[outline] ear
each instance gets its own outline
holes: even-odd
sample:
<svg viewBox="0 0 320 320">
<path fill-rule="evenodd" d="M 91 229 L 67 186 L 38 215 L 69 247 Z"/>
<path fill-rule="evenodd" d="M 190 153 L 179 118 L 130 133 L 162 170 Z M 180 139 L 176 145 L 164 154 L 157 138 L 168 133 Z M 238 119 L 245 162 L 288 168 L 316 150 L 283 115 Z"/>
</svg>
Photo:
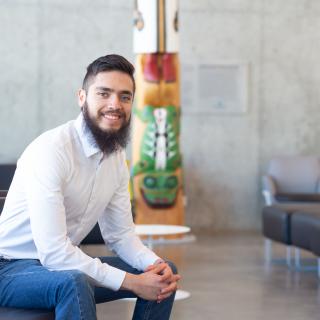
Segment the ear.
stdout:
<svg viewBox="0 0 320 320">
<path fill-rule="evenodd" d="M 86 100 L 86 91 L 83 89 L 79 89 L 78 92 L 78 104 L 80 107 L 84 107 L 83 106 Z"/>
</svg>

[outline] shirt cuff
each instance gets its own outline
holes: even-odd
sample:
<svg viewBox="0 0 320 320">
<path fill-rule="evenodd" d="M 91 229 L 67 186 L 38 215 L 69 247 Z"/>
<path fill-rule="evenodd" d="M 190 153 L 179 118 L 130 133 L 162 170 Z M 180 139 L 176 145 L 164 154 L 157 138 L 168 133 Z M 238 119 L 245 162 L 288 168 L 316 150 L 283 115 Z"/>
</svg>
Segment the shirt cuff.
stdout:
<svg viewBox="0 0 320 320">
<path fill-rule="evenodd" d="M 120 288 L 124 280 L 126 273 L 126 272 L 117 268 L 113 267 L 109 265 L 106 265 L 107 269 L 107 275 L 103 284 L 104 286 L 109 288 L 115 291 L 118 291 Z"/>
<path fill-rule="evenodd" d="M 142 268 L 141 268 L 143 272 L 149 265 L 150 265 L 154 264 L 158 259 L 162 259 L 153 252 L 149 250 L 146 250 L 142 256 L 140 258 Z"/>
</svg>

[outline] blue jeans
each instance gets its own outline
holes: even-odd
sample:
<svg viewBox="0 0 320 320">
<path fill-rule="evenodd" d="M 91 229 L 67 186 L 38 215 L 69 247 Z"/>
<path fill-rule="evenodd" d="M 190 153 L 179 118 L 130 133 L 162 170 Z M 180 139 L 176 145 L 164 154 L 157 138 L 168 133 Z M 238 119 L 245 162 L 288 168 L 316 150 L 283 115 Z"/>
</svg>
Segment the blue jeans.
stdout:
<svg viewBox="0 0 320 320">
<path fill-rule="evenodd" d="M 100 303 L 123 298 L 136 297 L 134 293 L 125 290 L 113 291 L 109 289 L 100 287 L 95 287 L 88 281 L 88 277 L 83 273 L 77 270 L 57 271 L 48 271 L 38 260 L 30 259 L 8 260 L 0 258 L 0 306 L 5 307 L 51 309 L 55 311 L 55 318 L 58 320 L 89 320 L 96 319 L 96 303 Z M 133 320 L 162 320 L 169 319 L 174 299 L 174 294 L 160 303 L 145 300 L 138 297 L 133 316 Z M 140 272 L 127 264 L 117 257 L 100 257 L 101 261 L 130 273 L 139 274 Z M 174 272 L 177 272 L 175 266 L 169 262 Z"/>
</svg>

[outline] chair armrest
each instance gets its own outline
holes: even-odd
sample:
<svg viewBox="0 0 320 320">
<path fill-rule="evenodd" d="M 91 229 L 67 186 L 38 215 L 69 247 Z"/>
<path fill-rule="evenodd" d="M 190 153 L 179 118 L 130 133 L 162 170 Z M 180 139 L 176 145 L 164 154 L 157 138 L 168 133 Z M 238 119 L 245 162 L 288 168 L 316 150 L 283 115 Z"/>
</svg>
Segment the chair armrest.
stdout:
<svg viewBox="0 0 320 320">
<path fill-rule="evenodd" d="M 314 193 L 309 194 L 309 193 L 279 193 L 275 195 L 275 199 L 280 202 L 282 201 L 291 202 L 300 202 L 315 203 L 313 202 L 319 203 L 320 201 L 320 194 Z"/>
<path fill-rule="evenodd" d="M 264 197 L 266 204 L 266 205 L 270 205 L 275 202 L 275 198 L 274 197 L 276 193 L 276 187 L 275 183 L 273 179 L 270 175 L 264 175 L 262 178 L 262 193 Z"/>
</svg>

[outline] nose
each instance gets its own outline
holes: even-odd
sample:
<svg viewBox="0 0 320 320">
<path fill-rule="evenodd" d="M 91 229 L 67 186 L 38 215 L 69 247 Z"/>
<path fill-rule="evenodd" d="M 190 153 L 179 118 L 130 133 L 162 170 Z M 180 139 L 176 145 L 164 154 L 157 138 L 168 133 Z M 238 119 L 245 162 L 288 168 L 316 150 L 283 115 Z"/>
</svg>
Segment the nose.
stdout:
<svg viewBox="0 0 320 320">
<path fill-rule="evenodd" d="M 108 100 L 108 107 L 113 109 L 117 109 L 121 107 L 120 99 L 118 95 L 116 94 L 112 94 Z"/>
</svg>

